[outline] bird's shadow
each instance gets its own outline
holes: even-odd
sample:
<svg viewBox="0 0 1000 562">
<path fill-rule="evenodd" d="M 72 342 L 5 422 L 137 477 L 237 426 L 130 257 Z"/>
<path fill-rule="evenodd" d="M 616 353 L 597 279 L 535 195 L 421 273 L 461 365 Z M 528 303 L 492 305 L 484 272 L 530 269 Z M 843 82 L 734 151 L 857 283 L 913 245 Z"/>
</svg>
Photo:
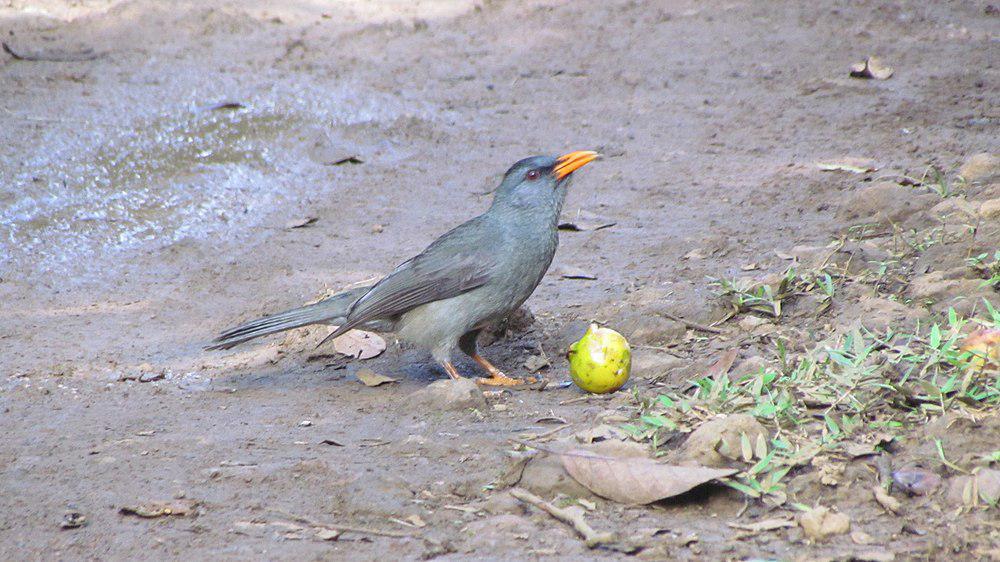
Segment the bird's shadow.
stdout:
<svg viewBox="0 0 1000 562">
<path fill-rule="evenodd" d="M 264 369 L 254 368 L 229 372 L 213 379 L 213 389 L 234 391 L 272 389 L 303 389 L 328 388 L 332 385 L 357 384 L 356 373 L 362 369 L 369 369 L 375 372 L 398 380 L 402 383 L 423 386 L 439 380 L 447 379 L 447 374 L 431 357 L 429 353 L 416 349 L 401 349 L 397 346 L 392 346 L 376 358 L 362 360 L 334 354 L 297 358 Z M 484 376 L 483 372 L 470 358 L 455 356 L 455 366 L 464 377 Z"/>
</svg>

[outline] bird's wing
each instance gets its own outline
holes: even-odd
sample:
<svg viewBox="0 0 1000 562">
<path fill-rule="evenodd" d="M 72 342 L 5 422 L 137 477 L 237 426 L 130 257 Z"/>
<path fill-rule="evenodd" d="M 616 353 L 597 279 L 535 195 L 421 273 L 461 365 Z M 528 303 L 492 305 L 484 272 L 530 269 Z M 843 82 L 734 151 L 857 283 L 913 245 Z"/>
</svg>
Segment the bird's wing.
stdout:
<svg viewBox="0 0 1000 562">
<path fill-rule="evenodd" d="M 333 338 L 356 326 L 372 320 L 397 316 L 423 304 L 454 297 L 483 285 L 490 279 L 497 266 L 497 254 L 495 250 L 503 233 L 500 229 L 483 228 L 483 221 L 474 219 L 448 232 L 433 243 L 423 252 L 402 264 L 375 285 L 353 305 L 344 324 L 323 341 Z"/>
</svg>

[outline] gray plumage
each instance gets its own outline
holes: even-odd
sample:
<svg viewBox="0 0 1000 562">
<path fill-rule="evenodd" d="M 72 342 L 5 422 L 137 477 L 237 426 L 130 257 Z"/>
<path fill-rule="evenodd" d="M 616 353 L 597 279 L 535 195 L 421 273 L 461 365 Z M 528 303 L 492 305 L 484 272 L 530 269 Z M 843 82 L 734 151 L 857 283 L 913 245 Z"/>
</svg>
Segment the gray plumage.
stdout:
<svg viewBox="0 0 1000 562">
<path fill-rule="evenodd" d="M 457 346 L 470 355 L 476 355 L 475 339 L 481 329 L 513 312 L 532 294 L 551 263 L 558 243 L 557 224 L 572 171 L 583 164 L 559 171 L 563 158 L 538 156 L 521 160 L 508 170 L 496 191 L 492 205 L 487 211 L 444 234 L 418 255 L 403 263 L 373 286 L 350 290 L 313 304 L 249 322 L 226 331 L 213 341 L 208 349 L 227 349 L 253 338 L 311 324 L 339 325 L 324 341 L 358 327 L 386 331 L 395 331 L 400 339 L 428 348 L 436 360 L 449 368 L 452 353 Z M 597 156 L 593 153 L 571 153 L 587 155 L 584 164 Z"/>
</svg>

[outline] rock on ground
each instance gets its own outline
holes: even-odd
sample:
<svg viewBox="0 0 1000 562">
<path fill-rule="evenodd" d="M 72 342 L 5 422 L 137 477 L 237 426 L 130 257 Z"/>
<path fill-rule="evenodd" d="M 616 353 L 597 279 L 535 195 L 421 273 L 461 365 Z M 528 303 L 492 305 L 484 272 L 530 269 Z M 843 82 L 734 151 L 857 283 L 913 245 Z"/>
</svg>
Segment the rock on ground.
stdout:
<svg viewBox="0 0 1000 562">
<path fill-rule="evenodd" d="M 461 379 L 459 380 L 443 380 L 437 381 L 414 393 L 406 401 L 407 406 L 414 410 L 427 410 L 431 411 L 440 410 L 453 411 L 474 408 L 482 410 L 486 408 L 487 404 L 483 393 L 472 379 Z"/>
<path fill-rule="evenodd" d="M 843 203 L 837 213 L 838 219 L 854 224 L 869 223 L 889 224 L 894 223 L 909 223 L 921 211 L 935 204 L 939 200 L 936 195 L 920 192 L 911 187 L 904 186 L 891 182 L 879 182 L 856 191 Z"/>
<path fill-rule="evenodd" d="M 674 370 L 686 365 L 687 361 L 669 353 L 646 349 L 635 349 L 632 353 L 631 372 L 632 376 L 638 379 L 656 379 L 669 374 Z"/>
<path fill-rule="evenodd" d="M 850 529 L 850 519 L 848 515 L 841 513 L 835 512 L 826 507 L 820 506 L 802 514 L 799 518 L 799 523 L 808 539 L 815 540 L 822 540 L 831 536 L 847 533 Z"/>
<path fill-rule="evenodd" d="M 968 182 L 985 182 L 1000 177 L 1000 155 L 985 152 L 970 156 L 960 168 L 958 174 Z"/>
<path fill-rule="evenodd" d="M 992 219 L 990 220 L 1000 219 L 1000 198 L 988 200 L 982 203 L 979 210 L 979 216 L 984 219 Z"/>
</svg>

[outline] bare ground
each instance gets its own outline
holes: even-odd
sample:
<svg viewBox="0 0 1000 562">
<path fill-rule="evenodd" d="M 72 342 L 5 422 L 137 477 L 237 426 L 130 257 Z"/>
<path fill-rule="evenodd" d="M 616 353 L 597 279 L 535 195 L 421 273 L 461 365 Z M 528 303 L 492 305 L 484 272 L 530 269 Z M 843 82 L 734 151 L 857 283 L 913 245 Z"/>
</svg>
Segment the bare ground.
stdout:
<svg viewBox="0 0 1000 562">
<path fill-rule="evenodd" d="M 737 366 L 767 354 L 773 334 L 732 318 L 719 334 L 680 329 L 661 312 L 708 324 L 726 311 L 707 279 L 781 274 L 793 246 L 822 246 L 883 208 L 912 235 L 938 235 L 926 188 L 900 208 L 898 196 L 878 205 L 856 194 L 881 179 L 918 178 L 933 164 L 951 178 L 970 155 L 998 150 L 997 8 L 986 2 L 553 2 L 293 3 L 278 11 L 256 2 L 18 2 L 0 8 L 2 38 L 21 56 L 86 60 L 0 60 L 0 202 L 5 208 L 0 263 L 0 431 L 0 551 L 5 559 L 176 558 L 258 559 L 443 557 L 457 559 L 625 557 L 619 550 L 590 550 L 566 527 L 515 502 L 497 485 L 516 437 L 555 429 L 545 420 L 560 417 L 577 430 L 634 418 L 640 398 L 683 389 L 723 351 L 738 349 Z M 610 399 L 585 399 L 573 386 L 489 396 L 487 408 L 444 412 L 408 408 L 410 395 L 444 375 L 420 352 L 395 347 L 365 363 L 315 356 L 316 329 L 218 354 L 200 350 L 209 337 L 236 322 L 299 304 L 321 293 L 380 275 L 489 203 L 489 191 L 509 164 L 526 155 L 596 148 L 608 156 L 578 173 L 567 207 L 613 217 L 615 226 L 592 232 L 565 232 L 553 269 L 574 265 L 598 274 L 595 281 L 567 280 L 551 272 L 528 303 L 537 320 L 486 348 L 511 373 L 523 375 L 524 358 L 544 350 L 554 363 L 543 374 L 554 383 L 568 378 L 559 352 L 593 318 L 619 328 L 648 356 L 665 347 L 682 360 L 668 371 L 643 373 Z M 811 542 L 798 527 L 744 536 L 730 526 L 786 513 L 719 486 L 650 507 L 624 507 L 600 499 L 589 516 L 596 528 L 643 539 L 636 556 L 684 559 L 843 559 L 890 554 L 898 559 L 977 559 L 997 555 L 996 511 L 956 511 L 942 496 L 903 498 L 905 512 L 890 515 L 870 498 L 877 468 L 871 458 L 850 462 L 837 486 L 810 481 L 811 468 L 799 468 L 789 503 L 836 505 L 871 541 L 843 535 Z M 845 283 L 822 318 L 791 314 L 774 329 L 802 350 L 865 319 L 887 324 L 941 316 L 945 302 L 975 315 L 954 283 L 929 296 L 910 294 L 915 277 L 964 266 L 963 258 L 997 248 L 996 222 L 981 214 L 975 234 L 912 250 L 889 281 Z M 1000 449 L 992 411 L 902 430 L 897 457 L 927 464 L 937 457 L 929 442 L 944 435 L 956 457 Z M 193 513 L 145 519 L 121 514 L 120 507 L 165 500 L 196 503 Z M 874 53 L 896 67 L 889 81 L 848 78 L 848 66 Z M 875 173 L 822 172 L 815 164 L 850 156 L 873 159 Z M 402 538 L 355 531 L 325 541 L 301 520 L 408 534 Z M 977 204 L 1000 196 L 990 177 L 965 185 L 962 198 Z M 364 366 L 401 381 L 368 389 L 352 376 Z M 60 529 L 67 511 L 85 515 L 84 527 Z M 307 228 L 282 228 L 306 216 L 319 219 Z M 221 102 L 240 102 L 243 109 L 211 109 Z M 884 252 L 897 241 L 883 236 L 875 241 Z M 364 162 L 330 165 L 348 155 Z M 996 291 L 975 294 L 997 303 Z"/>
</svg>

